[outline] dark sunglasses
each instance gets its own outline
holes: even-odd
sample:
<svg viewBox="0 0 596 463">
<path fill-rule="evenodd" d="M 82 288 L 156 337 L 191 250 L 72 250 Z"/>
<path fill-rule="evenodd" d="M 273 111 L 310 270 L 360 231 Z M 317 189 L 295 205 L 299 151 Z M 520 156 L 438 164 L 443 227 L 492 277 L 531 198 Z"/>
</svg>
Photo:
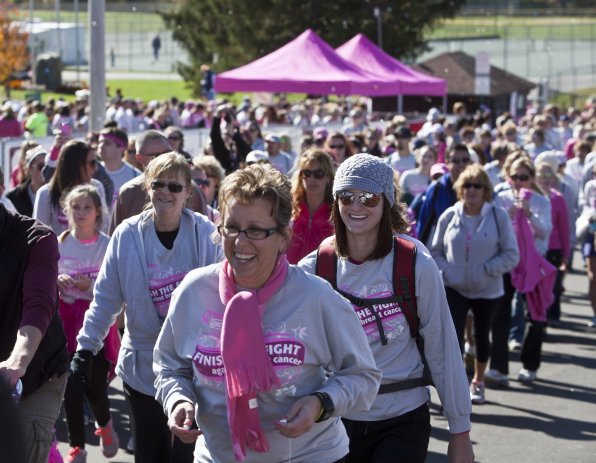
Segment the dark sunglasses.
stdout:
<svg viewBox="0 0 596 463">
<path fill-rule="evenodd" d="M 463 188 L 466 189 L 475 188 L 473 189 L 479 190 L 483 189 L 483 185 L 479 183 L 469 183 L 467 182 L 463 184 Z"/>
<path fill-rule="evenodd" d="M 511 180 L 518 181 L 527 181 L 530 179 L 530 175 L 524 174 L 516 175 L 518 174 L 514 174 L 510 176 Z"/>
<path fill-rule="evenodd" d="M 200 187 L 205 186 L 209 186 L 210 184 L 209 180 L 207 179 L 193 179 L 196 184 Z"/>
<path fill-rule="evenodd" d="M 151 182 L 150 186 L 153 191 L 162 190 L 167 186 L 169 192 L 174 193 L 178 193 L 183 192 L 184 186 L 176 182 L 165 182 L 156 180 L 156 181 Z"/>
<path fill-rule="evenodd" d="M 169 141 L 170 140 L 182 140 L 182 137 L 178 136 L 175 136 L 171 135 L 167 137 Z"/>
<path fill-rule="evenodd" d="M 308 169 L 305 169 L 301 170 L 300 175 L 304 178 L 311 178 L 312 175 L 316 179 L 322 179 L 326 176 L 325 172 L 321 169 L 310 170 Z"/>
<path fill-rule="evenodd" d="M 462 164 L 466 164 L 470 162 L 471 160 L 471 158 L 467 157 L 469 158 L 455 158 L 450 160 L 450 162 L 456 165 Z"/>
<path fill-rule="evenodd" d="M 329 148 L 334 149 L 344 149 L 345 147 L 345 145 L 341 144 L 343 145 L 329 145 Z"/>
<path fill-rule="evenodd" d="M 340 191 L 337 195 L 338 201 L 344 206 L 348 206 L 354 203 L 357 197 L 359 202 L 363 205 L 367 207 L 376 207 L 379 203 L 381 198 L 380 194 L 376 194 L 368 192 L 363 192 L 357 195 L 353 194 L 352 192 L 346 191 Z"/>
</svg>

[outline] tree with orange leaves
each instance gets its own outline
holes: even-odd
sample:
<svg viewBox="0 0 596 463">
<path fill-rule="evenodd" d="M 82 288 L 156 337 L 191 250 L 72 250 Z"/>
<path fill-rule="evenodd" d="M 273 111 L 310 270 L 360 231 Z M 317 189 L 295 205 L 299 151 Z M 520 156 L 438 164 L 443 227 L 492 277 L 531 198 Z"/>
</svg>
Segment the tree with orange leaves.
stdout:
<svg viewBox="0 0 596 463">
<path fill-rule="evenodd" d="M 29 60 L 27 42 L 28 34 L 21 29 L 12 18 L 16 12 L 14 6 L 9 5 L 7 1 L 0 3 L 0 84 L 4 85 L 8 97 L 9 95 L 9 78 L 14 72 L 22 70 L 27 66 Z"/>
</svg>

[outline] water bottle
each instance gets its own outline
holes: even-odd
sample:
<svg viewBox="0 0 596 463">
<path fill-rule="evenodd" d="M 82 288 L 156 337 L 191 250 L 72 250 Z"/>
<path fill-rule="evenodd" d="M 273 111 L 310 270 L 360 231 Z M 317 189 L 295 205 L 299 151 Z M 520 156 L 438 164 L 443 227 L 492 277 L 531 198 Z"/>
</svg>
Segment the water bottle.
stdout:
<svg viewBox="0 0 596 463">
<path fill-rule="evenodd" d="M 21 397 L 23 391 L 23 387 L 21 379 L 19 378 L 11 392 L 11 396 L 14 402 L 18 403 Z"/>
</svg>

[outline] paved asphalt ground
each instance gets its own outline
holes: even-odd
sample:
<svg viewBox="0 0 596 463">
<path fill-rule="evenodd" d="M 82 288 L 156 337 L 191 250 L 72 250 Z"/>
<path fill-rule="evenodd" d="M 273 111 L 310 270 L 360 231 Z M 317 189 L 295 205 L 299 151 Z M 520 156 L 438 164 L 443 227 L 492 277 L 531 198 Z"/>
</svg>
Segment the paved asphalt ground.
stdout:
<svg viewBox="0 0 596 463">
<path fill-rule="evenodd" d="M 562 309 L 562 320 L 560 328 L 549 328 L 543 348 L 543 363 L 538 372 L 538 380 L 530 385 L 521 384 L 516 379 L 520 366 L 518 353 L 512 353 L 510 365 L 510 385 L 508 389 L 486 391 L 487 403 L 474 406 L 472 418 L 472 438 L 477 463 L 596 463 L 596 330 L 587 330 L 586 325 L 591 315 L 590 306 L 586 296 L 587 276 L 577 253 L 574 266 L 575 271 L 567 276 L 565 282 L 566 291 Z M 123 450 L 130 435 L 130 429 L 120 382 L 116 380 L 109 392 L 116 429 L 120 437 L 121 450 L 111 461 L 115 463 L 129 463 L 134 461 L 133 456 Z M 448 436 L 447 423 L 439 412 L 439 400 L 434 392 L 431 412 L 433 428 L 427 463 L 446 462 Z M 107 462 L 98 449 L 98 438 L 93 435 L 93 428 L 90 424 L 87 428 L 88 463 Z M 66 426 L 62 416 L 57 426 L 60 451 L 65 454 L 68 447 L 66 437 Z"/>
</svg>

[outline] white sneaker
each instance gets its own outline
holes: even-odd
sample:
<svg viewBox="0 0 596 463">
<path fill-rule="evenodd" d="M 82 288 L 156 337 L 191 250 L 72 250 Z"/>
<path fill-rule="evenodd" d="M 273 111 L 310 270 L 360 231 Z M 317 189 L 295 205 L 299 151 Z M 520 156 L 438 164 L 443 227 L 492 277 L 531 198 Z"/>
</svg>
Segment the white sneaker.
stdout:
<svg viewBox="0 0 596 463">
<path fill-rule="evenodd" d="M 470 396 L 472 404 L 481 404 L 485 403 L 485 387 L 484 382 L 477 382 L 473 381 L 470 385 Z"/>
<path fill-rule="evenodd" d="M 126 450 L 129 452 L 134 453 L 134 440 L 132 435 L 131 435 L 128 441 L 126 446 Z"/>
<path fill-rule="evenodd" d="M 509 348 L 509 351 L 519 351 L 521 348 L 521 343 L 518 341 L 514 339 L 511 339 L 508 344 Z"/>
<path fill-rule="evenodd" d="M 485 372 L 485 379 L 486 383 L 499 387 L 508 387 L 509 383 L 509 379 L 508 376 L 494 369 L 490 369 Z"/>
<path fill-rule="evenodd" d="M 596 326 L 596 316 L 595 316 L 588 322 L 587 326 L 590 328 L 595 328 Z"/>
<path fill-rule="evenodd" d="M 466 355 L 474 357 L 476 356 L 476 350 L 475 346 L 471 345 L 467 342 L 465 342 L 464 349 L 465 356 Z"/>
<path fill-rule="evenodd" d="M 533 371 L 523 368 L 519 371 L 518 377 L 518 381 L 525 383 L 530 383 L 537 379 L 537 375 L 536 371 Z"/>
</svg>

